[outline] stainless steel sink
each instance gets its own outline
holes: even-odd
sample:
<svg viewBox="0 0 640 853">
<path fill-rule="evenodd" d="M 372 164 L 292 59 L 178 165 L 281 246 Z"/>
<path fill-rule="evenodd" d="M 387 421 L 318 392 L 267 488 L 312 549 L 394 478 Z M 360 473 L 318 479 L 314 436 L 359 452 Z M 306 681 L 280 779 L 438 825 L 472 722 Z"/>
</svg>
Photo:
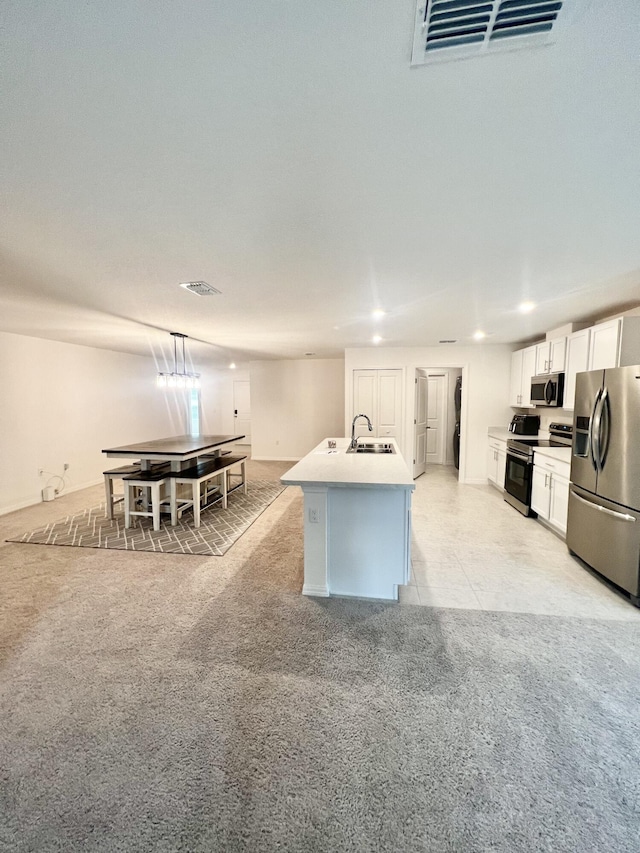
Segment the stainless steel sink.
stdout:
<svg viewBox="0 0 640 853">
<path fill-rule="evenodd" d="M 350 447 L 347 449 L 347 453 L 393 454 L 396 452 L 394 447 L 391 443 L 383 442 L 364 442 L 358 443 L 355 448 Z"/>
</svg>

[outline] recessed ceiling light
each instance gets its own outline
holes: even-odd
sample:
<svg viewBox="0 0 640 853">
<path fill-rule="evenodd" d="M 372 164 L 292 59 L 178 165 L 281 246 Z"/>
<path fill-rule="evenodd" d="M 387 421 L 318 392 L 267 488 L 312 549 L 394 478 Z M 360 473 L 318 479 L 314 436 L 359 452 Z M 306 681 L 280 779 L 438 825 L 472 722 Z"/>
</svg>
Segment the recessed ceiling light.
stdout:
<svg viewBox="0 0 640 853">
<path fill-rule="evenodd" d="M 372 315 L 375 319 L 379 319 L 385 316 L 386 312 L 382 309 L 378 308 L 378 309 L 373 310 Z"/>
<path fill-rule="evenodd" d="M 486 337 L 486 333 L 480 330 L 478 330 L 473 334 L 473 338 L 476 340 L 481 340 Z"/>
<path fill-rule="evenodd" d="M 232 363 L 229 364 L 229 368 L 232 369 L 236 369 L 236 364 L 232 362 Z"/>
<path fill-rule="evenodd" d="M 382 341 L 382 337 L 379 335 L 374 335 L 372 339 L 373 343 L 376 344 L 380 343 Z"/>
<path fill-rule="evenodd" d="M 519 310 L 522 313 L 528 313 L 534 310 L 536 306 L 534 302 L 528 301 L 520 303 Z"/>
</svg>

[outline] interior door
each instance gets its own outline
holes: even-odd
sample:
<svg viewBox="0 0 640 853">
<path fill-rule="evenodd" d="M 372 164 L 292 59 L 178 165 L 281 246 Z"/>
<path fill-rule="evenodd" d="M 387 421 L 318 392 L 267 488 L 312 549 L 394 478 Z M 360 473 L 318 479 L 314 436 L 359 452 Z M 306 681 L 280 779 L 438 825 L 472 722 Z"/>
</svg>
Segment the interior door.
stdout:
<svg viewBox="0 0 640 853">
<path fill-rule="evenodd" d="M 233 385 L 234 427 L 235 434 L 245 436 L 238 444 L 251 444 L 251 417 L 250 394 L 250 382 L 247 380 L 234 380 Z"/>
<path fill-rule="evenodd" d="M 356 437 L 366 436 L 373 437 L 377 435 L 378 379 L 378 371 L 371 369 L 354 370 L 353 379 L 353 409 L 352 418 L 359 414 L 367 415 L 370 419 L 374 429 L 373 433 L 368 433 L 368 427 L 364 419 L 359 419 L 355 426 L 355 433 Z"/>
<path fill-rule="evenodd" d="M 444 464 L 444 439 L 446 428 L 446 374 L 428 374 L 427 410 L 427 441 L 426 464 Z"/>
<path fill-rule="evenodd" d="M 416 370 L 415 391 L 415 427 L 414 458 L 413 477 L 416 478 L 425 472 L 426 468 L 427 420 L 428 377 L 419 370 Z"/>
</svg>

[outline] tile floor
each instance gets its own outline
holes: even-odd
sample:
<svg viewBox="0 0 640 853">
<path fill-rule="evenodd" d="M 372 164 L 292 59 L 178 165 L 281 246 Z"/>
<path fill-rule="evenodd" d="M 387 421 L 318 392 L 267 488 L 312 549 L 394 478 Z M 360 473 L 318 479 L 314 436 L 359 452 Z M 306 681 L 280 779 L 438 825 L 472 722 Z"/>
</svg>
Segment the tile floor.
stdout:
<svg viewBox="0 0 640 853">
<path fill-rule="evenodd" d="M 587 570 L 579 560 L 570 556 L 564 542 L 535 519 L 525 518 L 504 501 L 501 493 L 492 486 L 459 485 L 455 468 L 448 466 L 432 466 L 417 480 L 413 500 L 412 525 L 412 578 L 410 584 L 400 588 L 400 602 L 404 604 L 627 620 L 640 620 L 640 611 Z"/>
</svg>

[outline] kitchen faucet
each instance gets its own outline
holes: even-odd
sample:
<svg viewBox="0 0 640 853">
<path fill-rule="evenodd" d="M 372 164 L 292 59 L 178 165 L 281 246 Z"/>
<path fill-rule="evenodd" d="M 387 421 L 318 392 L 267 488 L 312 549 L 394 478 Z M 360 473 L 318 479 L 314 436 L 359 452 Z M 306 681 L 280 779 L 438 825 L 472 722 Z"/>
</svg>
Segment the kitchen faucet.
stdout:
<svg viewBox="0 0 640 853">
<path fill-rule="evenodd" d="M 357 414 L 353 419 L 352 424 L 350 448 L 355 448 L 357 445 L 357 438 L 355 435 L 355 427 L 356 421 L 360 418 L 365 418 L 368 424 L 368 428 L 370 432 L 373 430 L 373 427 L 370 420 L 368 416 L 364 414 Z"/>
</svg>

